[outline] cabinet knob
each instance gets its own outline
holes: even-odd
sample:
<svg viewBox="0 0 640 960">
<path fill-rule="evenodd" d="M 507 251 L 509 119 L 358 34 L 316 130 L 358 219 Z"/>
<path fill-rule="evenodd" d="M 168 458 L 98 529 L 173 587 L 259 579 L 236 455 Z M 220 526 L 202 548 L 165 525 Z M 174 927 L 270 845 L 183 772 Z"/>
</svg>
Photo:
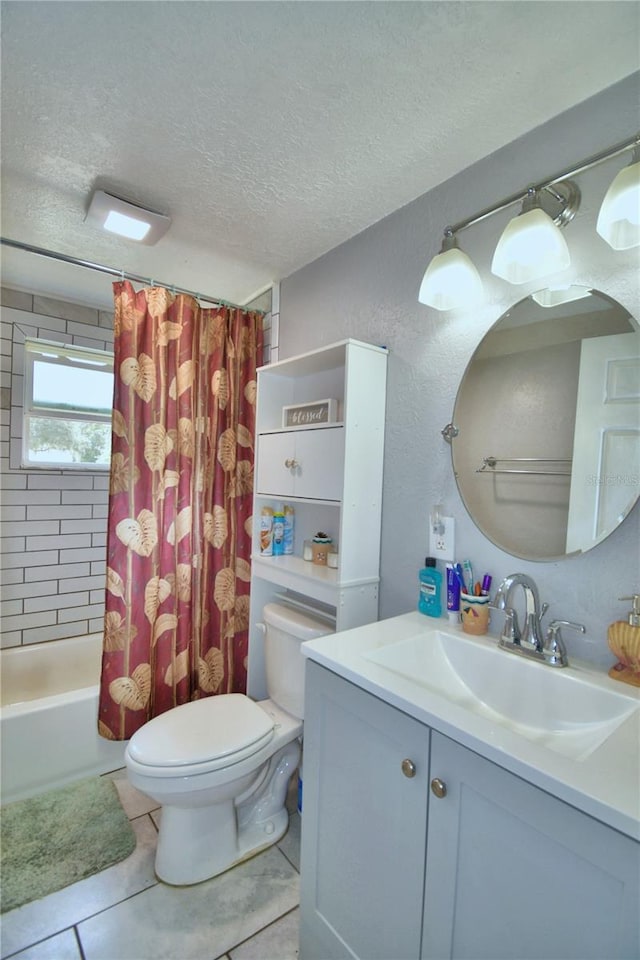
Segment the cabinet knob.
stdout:
<svg viewBox="0 0 640 960">
<path fill-rule="evenodd" d="M 401 767 L 403 773 L 407 778 L 411 778 L 415 777 L 416 773 L 416 766 L 410 759 L 406 758 L 402 760 Z"/>
<path fill-rule="evenodd" d="M 440 798 L 444 798 L 446 796 L 447 792 L 446 784 L 438 778 L 433 778 L 430 785 L 432 791 L 436 797 Z"/>
<path fill-rule="evenodd" d="M 293 458 L 289 458 L 284 461 L 285 467 L 290 468 L 295 468 L 298 466 L 298 462 L 294 459 Z"/>
</svg>

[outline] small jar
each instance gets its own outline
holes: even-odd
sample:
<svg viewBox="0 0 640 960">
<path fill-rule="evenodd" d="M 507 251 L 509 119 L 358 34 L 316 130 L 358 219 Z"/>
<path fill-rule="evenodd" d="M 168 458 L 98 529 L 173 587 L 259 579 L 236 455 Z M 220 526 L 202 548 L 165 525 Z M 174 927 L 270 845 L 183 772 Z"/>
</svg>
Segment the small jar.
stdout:
<svg viewBox="0 0 640 960">
<path fill-rule="evenodd" d="M 316 565 L 327 565 L 327 559 L 332 542 L 332 539 L 321 533 L 319 533 L 313 538 L 312 545 L 312 562 Z"/>
<path fill-rule="evenodd" d="M 338 552 L 336 545 L 332 544 L 330 548 L 329 552 L 327 556 L 327 565 L 329 568 L 336 569 L 338 568 L 338 561 L 339 557 Z"/>
<path fill-rule="evenodd" d="M 304 540 L 303 547 L 303 560 L 306 561 L 311 562 L 313 559 L 312 540 Z"/>
</svg>

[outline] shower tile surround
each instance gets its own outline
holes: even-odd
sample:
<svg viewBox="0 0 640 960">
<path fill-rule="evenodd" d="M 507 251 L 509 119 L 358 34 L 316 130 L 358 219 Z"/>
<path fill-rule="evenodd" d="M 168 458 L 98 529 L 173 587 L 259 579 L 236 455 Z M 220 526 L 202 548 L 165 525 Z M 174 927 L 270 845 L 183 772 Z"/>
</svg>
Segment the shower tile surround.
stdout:
<svg viewBox="0 0 640 960">
<path fill-rule="evenodd" d="M 0 339 L 2 386 L 0 397 L 0 455 L 1 519 L 0 546 L 2 620 L 0 642 L 3 648 L 99 632 L 103 627 L 108 489 L 108 472 L 21 469 L 23 344 L 25 335 L 103 350 L 113 350 L 113 314 L 82 305 L 3 288 Z"/>
<path fill-rule="evenodd" d="M 212 880 L 186 887 L 172 887 L 158 881 L 153 872 L 159 811 L 153 801 L 130 786 L 124 769 L 108 775 L 115 780 L 121 800 L 138 838 L 135 851 L 126 860 L 60 891 L 2 915 L 1 957 L 16 960 L 139 960 L 293 960 L 298 957 L 298 922 L 300 818 L 296 810 L 296 777 L 292 782 L 287 805 L 290 812 L 290 828 L 279 843 Z"/>
</svg>

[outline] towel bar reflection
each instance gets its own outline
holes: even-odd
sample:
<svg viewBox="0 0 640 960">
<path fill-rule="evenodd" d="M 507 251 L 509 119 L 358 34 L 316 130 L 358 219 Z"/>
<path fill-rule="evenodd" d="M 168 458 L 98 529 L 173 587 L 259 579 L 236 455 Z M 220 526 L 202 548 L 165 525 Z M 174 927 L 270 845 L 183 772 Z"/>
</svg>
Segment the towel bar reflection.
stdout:
<svg viewBox="0 0 640 960">
<path fill-rule="evenodd" d="M 571 476 L 571 468 L 572 460 L 564 458 L 498 458 L 490 456 L 483 458 L 482 466 L 474 471 L 478 473 L 505 474 L 521 474 L 543 476 Z M 554 465 L 567 464 L 569 469 L 561 470 L 521 468 L 496 468 L 499 463 L 538 464 L 550 464 Z"/>
</svg>

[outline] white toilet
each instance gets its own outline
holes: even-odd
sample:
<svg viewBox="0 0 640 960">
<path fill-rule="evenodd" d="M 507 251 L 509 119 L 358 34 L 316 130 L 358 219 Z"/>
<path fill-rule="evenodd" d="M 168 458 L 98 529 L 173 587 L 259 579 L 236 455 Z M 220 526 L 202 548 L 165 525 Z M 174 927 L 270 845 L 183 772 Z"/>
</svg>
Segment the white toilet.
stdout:
<svg viewBox="0 0 640 960">
<path fill-rule="evenodd" d="M 175 885 L 191 884 L 210 878 L 276 842 L 285 832 L 289 823 L 285 802 L 289 781 L 299 763 L 304 710 L 304 659 L 299 647 L 302 641 L 334 632 L 330 625 L 281 604 L 269 603 L 264 608 L 265 658 L 268 699 L 258 703 L 239 693 L 215 696 L 181 705 L 149 721 L 132 736 L 124 754 L 129 782 L 162 805 L 155 869 L 159 879 Z"/>
</svg>

